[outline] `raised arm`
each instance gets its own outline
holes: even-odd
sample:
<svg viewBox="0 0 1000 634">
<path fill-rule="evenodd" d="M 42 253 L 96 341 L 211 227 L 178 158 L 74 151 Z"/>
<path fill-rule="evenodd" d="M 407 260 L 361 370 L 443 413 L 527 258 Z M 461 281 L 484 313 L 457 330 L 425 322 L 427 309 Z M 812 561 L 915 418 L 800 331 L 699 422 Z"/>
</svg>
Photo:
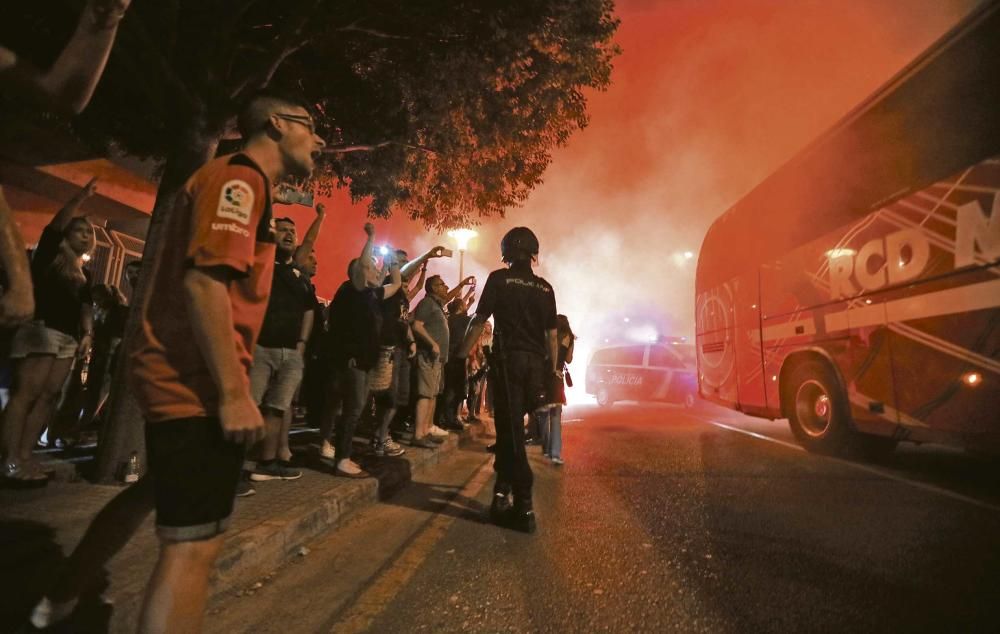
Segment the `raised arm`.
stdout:
<svg viewBox="0 0 1000 634">
<path fill-rule="evenodd" d="M 309 255 L 315 247 L 315 243 L 318 238 L 325 216 L 326 211 L 324 205 L 321 203 L 316 205 L 316 217 L 311 224 L 304 237 L 301 244 L 296 249 L 293 257 L 295 266 L 302 267 L 306 265 Z"/>
<path fill-rule="evenodd" d="M 94 177 L 72 198 L 59 210 L 49 223 L 49 226 L 57 230 L 62 231 L 76 214 L 82 204 L 96 192 L 97 177 Z"/>
<path fill-rule="evenodd" d="M 406 289 L 407 300 L 410 301 L 415 297 L 424 286 L 427 274 L 426 260 L 421 267 L 420 272 L 415 284 Z M 403 279 L 406 279 L 404 275 Z"/>
<path fill-rule="evenodd" d="M 426 271 L 426 264 L 430 258 L 439 257 L 443 256 L 444 250 L 444 246 L 436 246 L 405 265 L 401 270 L 402 279 L 407 282 L 419 269 L 423 275 Z"/>
<path fill-rule="evenodd" d="M 251 398 L 245 378 L 245 371 L 234 352 L 233 341 L 233 319 L 228 290 L 230 282 L 228 270 L 222 267 L 188 269 L 183 280 L 188 313 L 192 316 L 190 320 L 196 344 L 200 350 L 219 394 L 219 419 L 224 433 L 229 441 L 251 443 L 263 437 L 263 422 L 260 412 Z"/>
<path fill-rule="evenodd" d="M 457 286 L 450 290 L 445 302 L 446 304 L 450 302 L 461 294 L 462 290 L 465 286 L 471 285 L 475 278 L 473 276 L 469 276 L 460 282 Z"/>
<path fill-rule="evenodd" d="M 390 283 L 383 285 L 383 299 L 389 298 L 402 288 L 402 283 L 399 264 L 394 260 L 391 264 L 389 271 L 390 273 Z"/>
<path fill-rule="evenodd" d="M 30 92 L 59 110 L 78 115 L 88 104 L 104 69 L 116 35 L 118 26 L 132 0 L 89 0 L 78 22 L 76 30 L 64 49 L 48 71 L 42 71 L 20 59 L 10 50 L 0 47 L 0 83 L 11 83 Z"/>
<path fill-rule="evenodd" d="M 373 223 L 365 223 L 364 228 L 367 238 L 357 262 L 351 272 L 351 281 L 354 288 L 360 291 L 365 288 L 368 277 L 368 272 L 375 267 L 372 255 L 375 235 L 375 229 Z"/>
</svg>

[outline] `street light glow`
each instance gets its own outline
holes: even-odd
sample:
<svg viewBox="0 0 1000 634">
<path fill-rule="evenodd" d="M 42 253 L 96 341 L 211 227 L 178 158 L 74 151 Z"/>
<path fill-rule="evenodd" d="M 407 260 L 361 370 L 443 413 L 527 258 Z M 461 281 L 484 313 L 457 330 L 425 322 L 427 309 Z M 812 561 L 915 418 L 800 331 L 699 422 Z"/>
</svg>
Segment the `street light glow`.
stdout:
<svg viewBox="0 0 1000 634">
<path fill-rule="evenodd" d="M 690 251 L 685 251 L 683 254 L 684 258 L 689 260 L 693 258 L 694 257 L 694 253 Z"/>
<path fill-rule="evenodd" d="M 477 231 L 470 229 L 457 229 L 448 231 L 447 235 L 456 241 L 457 247 L 460 251 L 464 251 L 467 249 L 469 241 L 478 235 Z"/>
</svg>

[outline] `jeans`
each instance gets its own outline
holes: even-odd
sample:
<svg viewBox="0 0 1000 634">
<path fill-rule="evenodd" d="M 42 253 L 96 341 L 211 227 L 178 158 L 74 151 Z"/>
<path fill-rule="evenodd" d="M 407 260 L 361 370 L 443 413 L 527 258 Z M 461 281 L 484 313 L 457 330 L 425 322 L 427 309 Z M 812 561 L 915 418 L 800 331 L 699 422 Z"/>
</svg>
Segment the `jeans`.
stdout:
<svg viewBox="0 0 1000 634">
<path fill-rule="evenodd" d="M 444 367 L 444 390 L 438 401 L 437 419 L 435 423 L 443 423 L 450 426 L 460 426 L 458 417 L 462 401 L 465 399 L 467 389 L 465 360 L 456 358 L 447 362 Z"/>
<path fill-rule="evenodd" d="M 489 381 L 494 385 L 496 421 L 495 469 L 497 476 L 495 491 L 499 492 L 509 490 L 513 492 L 516 505 L 530 508 L 533 476 L 525 451 L 524 442 L 524 416 L 535 409 L 543 397 L 544 383 L 544 358 L 540 355 L 518 351 L 506 353 L 504 358 L 492 364 Z"/>
<path fill-rule="evenodd" d="M 342 403 L 342 413 L 337 419 L 335 434 L 336 461 L 350 459 L 352 453 L 354 432 L 368 399 L 368 372 L 354 367 L 345 367 L 340 369 L 338 381 Z"/>
<path fill-rule="evenodd" d="M 547 454 L 552 458 L 561 458 L 561 446 L 562 448 L 561 429 L 562 405 L 556 405 L 538 411 L 538 420 L 541 433 L 541 437 L 543 453 Z"/>
</svg>

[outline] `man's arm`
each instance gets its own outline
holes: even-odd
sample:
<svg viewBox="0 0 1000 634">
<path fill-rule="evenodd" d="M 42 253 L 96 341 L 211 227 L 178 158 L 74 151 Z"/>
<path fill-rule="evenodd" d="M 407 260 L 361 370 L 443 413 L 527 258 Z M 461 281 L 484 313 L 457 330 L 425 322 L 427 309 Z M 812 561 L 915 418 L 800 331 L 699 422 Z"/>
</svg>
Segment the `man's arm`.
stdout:
<svg viewBox="0 0 1000 634">
<path fill-rule="evenodd" d="M 407 301 L 411 301 L 425 285 L 427 273 L 427 268 L 426 263 L 421 266 L 419 275 L 415 283 L 406 290 Z"/>
<path fill-rule="evenodd" d="M 546 331 L 547 344 L 551 369 L 553 374 L 558 374 L 558 344 L 557 329 L 551 329 Z"/>
<path fill-rule="evenodd" d="M 431 258 L 443 256 L 444 246 L 436 246 L 408 263 L 401 269 L 401 273 L 403 280 L 408 280 Z M 425 269 L 421 272 L 425 273 Z"/>
<path fill-rule="evenodd" d="M 471 319 L 457 356 L 460 358 L 467 358 L 472 350 L 480 340 L 482 335 L 487 318 L 478 314 Z"/>
<path fill-rule="evenodd" d="M 96 192 L 97 177 L 93 177 L 84 187 L 59 210 L 49 223 L 49 226 L 57 230 L 62 231 L 75 216 L 81 205 Z"/>
<path fill-rule="evenodd" d="M 375 266 L 372 255 L 375 235 L 375 229 L 373 223 L 365 223 L 364 230 L 367 235 L 367 239 L 364 245 L 356 265 L 351 272 L 351 280 L 352 284 L 356 290 L 363 290 L 366 286 L 367 276 L 367 272 Z"/>
<path fill-rule="evenodd" d="M 426 329 L 423 322 L 419 320 L 415 320 L 412 326 L 412 330 L 418 337 L 426 342 L 431 348 L 434 358 L 438 357 L 440 354 L 440 348 L 436 342 Z"/>
<path fill-rule="evenodd" d="M 447 304 L 460 295 L 464 287 L 471 284 L 475 278 L 473 276 L 469 276 L 463 280 L 454 288 L 450 290 L 445 302 Z"/>
<path fill-rule="evenodd" d="M 0 47 L 0 83 L 12 82 L 48 102 L 57 109 L 78 115 L 89 103 L 106 63 L 114 41 L 118 26 L 132 0 L 90 0 L 86 5 L 71 39 L 48 71 L 42 71 L 21 60 L 10 50 Z"/>
<path fill-rule="evenodd" d="M 32 318 L 35 309 L 30 269 L 23 242 L 13 219 L 13 215 L 0 189 L 0 261 L 7 278 L 7 288 L 0 299 L 0 326 L 12 326 Z"/>
<path fill-rule="evenodd" d="M 85 302 L 81 309 L 81 329 L 82 333 L 78 346 L 77 353 L 81 358 L 89 354 L 93 344 L 94 323 L 93 304 L 90 302 Z"/>
<path fill-rule="evenodd" d="M 251 443 L 263 437 L 264 428 L 261 414 L 250 396 L 243 367 L 234 353 L 233 342 L 233 319 L 228 290 L 230 282 L 230 272 L 224 267 L 191 268 L 186 271 L 183 281 L 188 313 L 195 339 L 219 393 L 219 420 L 226 438 L 232 442 L 241 443 Z"/>
<path fill-rule="evenodd" d="M 383 285 L 383 299 L 387 299 L 393 296 L 398 291 L 400 291 L 402 284 L 400 269 L 398 262 L 393 261 L 390 267 L 390 283 Z"/>
<path fill-rule="evenodd" d="M 296 346 L 297 351 L 301 354 L 305 353 L 306 344 L 312 331 L 315 317 L 313 308 L 307 308 L 304 312 L 298 340 Z"/>
<path fill-rule="evenodd" d="M 414 332 L 411 324 L 407 323 L 406 330 L 407 352 L 408 352 L 407 357 L 412 359 L 416 353 L 416 342 Z"/>
<path fill-rule="evenodd" d="M 295 251 L 293 258 L 295 265 L 301 268 L 306 264 L 309 254 L 314 250 L 316 239 L 317 241 L 325 216 L 325 206 L 321 203 L 316 205 L 316 217 L 311 224 L 302 241 Z"/>
</svg>

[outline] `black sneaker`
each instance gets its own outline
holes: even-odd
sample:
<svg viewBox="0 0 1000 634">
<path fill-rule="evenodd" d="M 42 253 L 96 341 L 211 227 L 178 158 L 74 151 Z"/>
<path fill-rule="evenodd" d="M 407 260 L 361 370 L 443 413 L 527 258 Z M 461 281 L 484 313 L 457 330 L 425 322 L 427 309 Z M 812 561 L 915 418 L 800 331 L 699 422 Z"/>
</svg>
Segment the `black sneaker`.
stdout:
<svg viewBox="0 0 1000 634">
<path fill-rule="evenodd" d="M 429 435 L 422 438 L 416 439 L 411 440 L 410 445 L 414 447 L 429 449 L 437 449 L 440 444 L 432 440 Z"/>
<path fill-rule="evenodd" d="M 493 497 L 489 512 L 490 521 L 498 525 L 505 526 L 509 520 L 509 516 L 512 510 L 512 506 L 508 494 L 501 492 L 496 492 Z"/>
<path fill-rule="evenodd" d="M 242 476 L 239 481 L 237 486 L 236 497 L 247 497 L 255 495 L 256 491 L 246 476 Z"/>
<path fill-rule="evenodd" d="M 507 526 L 512 529 L 529 534 L 535 533 L 537 529 L 537 525 L 534 513 L 530 510 L 523 512 L 517 512 L 512 510 L 508 517 Z"/>
<path fill-rule="evenodd" d="M 286 467 L 276 461 L 269 464 L 258 463 L 257 467 L 250 472 L 250 480 L 257 482 L 275 480 L 295 480 L 302 477 L 302 472 L 296 469 Z"/>
</svg>

